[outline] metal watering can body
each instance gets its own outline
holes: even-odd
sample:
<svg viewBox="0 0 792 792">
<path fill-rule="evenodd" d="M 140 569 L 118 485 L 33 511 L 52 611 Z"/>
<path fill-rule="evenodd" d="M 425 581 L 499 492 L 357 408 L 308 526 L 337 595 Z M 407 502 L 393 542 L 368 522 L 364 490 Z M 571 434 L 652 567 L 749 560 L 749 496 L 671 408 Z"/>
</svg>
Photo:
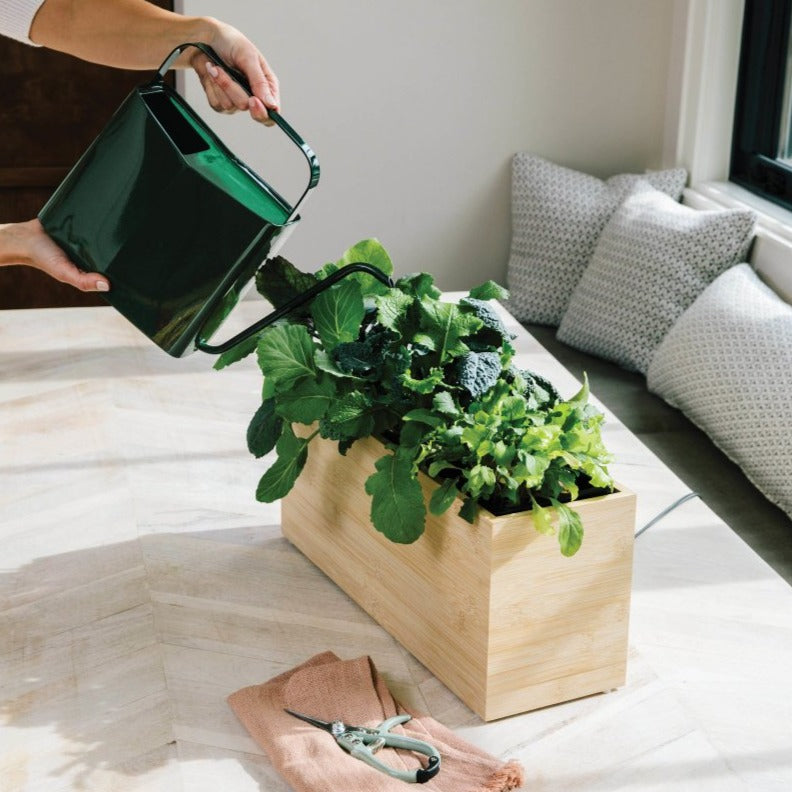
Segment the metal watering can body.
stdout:
<svg viewBox="0 0 792 792">
<path fill-rule="evenodd" d="M 199 48 L 251 93 L 243 76 L 226 66 L 205 44 L 183 44 L 171 53 L 152 81 L 133 90 L 38 215 L 45 230 L 83 270 L 105 273 L 111 282 L 111 292 L 101 295 L 167 353 L 180 358 L 198 348 L 213 354 L 223 350 L 206 343 L 241 298 L 262 262 L 276 253 L 298 221 L 297 208 L 320 178 L 317 156 L 277 112 L 270 111 L 271 118 L 301 150 L 309 165 L 308 186 L 293 207 L 225 147 L 180 95 L 163 82 L 163 77 L 177 56 L 190 45 Z M 232 339 L 236 343 L 262 328 L 259 324 Z"/>
</svg>

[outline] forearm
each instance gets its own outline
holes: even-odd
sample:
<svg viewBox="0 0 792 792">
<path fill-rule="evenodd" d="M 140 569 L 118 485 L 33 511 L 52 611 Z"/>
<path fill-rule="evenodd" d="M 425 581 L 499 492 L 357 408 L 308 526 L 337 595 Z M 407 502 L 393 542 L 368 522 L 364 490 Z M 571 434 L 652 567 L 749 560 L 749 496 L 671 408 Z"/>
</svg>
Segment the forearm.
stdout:
<svg viewBox="0 0 792 792">
<path fill-rule="evenodd" d="M 30 38 L 37 44 L 93 62 L 122 68 L 139 69 L 157 68 L 174 47 L 188 41 L 200 41 L 211 44 L 216 31 L 217 21 L 206 17 L 188 17 L 164 10 L 144 0 L 46 0 L 38 12 L 31 27 Z"/>
</svg>

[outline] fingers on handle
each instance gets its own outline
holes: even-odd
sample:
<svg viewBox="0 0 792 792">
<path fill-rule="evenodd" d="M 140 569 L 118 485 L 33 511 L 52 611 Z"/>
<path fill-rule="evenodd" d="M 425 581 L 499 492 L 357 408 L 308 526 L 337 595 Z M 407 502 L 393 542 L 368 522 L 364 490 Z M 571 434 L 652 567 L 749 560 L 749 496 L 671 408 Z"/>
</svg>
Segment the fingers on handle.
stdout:
<svg viewBox="0 0 792 792">
<path fill-rule="evenodd" d="M 216 99 L 222 110 L 228 112 L 235 110 L 247 110 L 249 97 L 242 87 L 236 83 L 224 69 L 219 68 L 207 60 L 206 64 L 207 82 L 204 86 L 208 96 L 210 85 L 213 90 Z"/>
</svg>

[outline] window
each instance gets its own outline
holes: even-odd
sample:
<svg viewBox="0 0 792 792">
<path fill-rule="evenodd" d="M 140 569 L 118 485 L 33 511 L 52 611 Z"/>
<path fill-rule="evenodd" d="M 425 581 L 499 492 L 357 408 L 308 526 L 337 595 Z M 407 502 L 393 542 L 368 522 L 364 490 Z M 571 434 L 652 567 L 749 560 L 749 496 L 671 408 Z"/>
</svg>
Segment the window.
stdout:
<svg viewBox="0 0 792 792">
<path fill-rule="evenodd" d="M 792 209 L 792 50 L 790 46 L 790 26 L 792 22 L 792 0 L 746 0 L 736 101 L 730 179 L 757 194 Z"/>
</svg>

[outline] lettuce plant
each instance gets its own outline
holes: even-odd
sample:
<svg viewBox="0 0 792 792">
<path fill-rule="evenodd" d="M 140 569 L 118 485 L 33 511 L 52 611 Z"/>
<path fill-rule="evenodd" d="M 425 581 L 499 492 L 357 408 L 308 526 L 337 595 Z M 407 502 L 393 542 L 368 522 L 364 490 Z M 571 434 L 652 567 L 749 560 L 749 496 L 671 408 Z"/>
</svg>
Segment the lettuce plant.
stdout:
<svg viewBox="0 0 792 792">
<path fill-rule="evenodd" d="M 411 543 L 423 533 L 427 509 L 417 475 L 422 470 L 437 482 L 427 508 L 440 515 L 461 498 L 460 515 L 472 523 L 481 505 L 496 513 L 531 509 L 537 531 L 557 534 L 562 554 L 575 554 L 584 534 L 581 519 L 569 504 L 585 492 L 606 493 L 614 485 L 606 467 L 611 460 L 599 432 L 604 417 L 588 402 L 588 384 L 566 401 L 543 377 L 516 367 L 511 336 L 489 301 L 508 297 L 504 289 L 490 281 L 470 291 L 459 303 L 444 302 L 429 273 L 402 276 L 391 289 L 365 273 L 354 273 L 318 295 L 310 304 L 223 355 L 216 364 L 219 369 L 255 351 L 264 379 L 262 404 L 253 417 L 247 433 L 248 448 L 257 458 L 276 450 L 276 459 L 262 476 L 255 494 L 260 501 L 272 502 L 287 495 L 306 462 L 310 444 L 317 435 L 337 442 L 341 455 L 358 439 L 372 434 L 384 442 L 384 452 L 364 485 L 371 498 L 372 525 L 394 542 Z M 266 262 L 257 275 L 257 289 L 277 307 L 349 263 L 364 261 L 391 275 L 393 268 L 386 250 L 375 240 L 364 240 L 314 274 L 302 272 L 281 257 Z M 297 422 L 314 428 L 306 437 L 297 436 L 291 427 Z"/>
</svg>

